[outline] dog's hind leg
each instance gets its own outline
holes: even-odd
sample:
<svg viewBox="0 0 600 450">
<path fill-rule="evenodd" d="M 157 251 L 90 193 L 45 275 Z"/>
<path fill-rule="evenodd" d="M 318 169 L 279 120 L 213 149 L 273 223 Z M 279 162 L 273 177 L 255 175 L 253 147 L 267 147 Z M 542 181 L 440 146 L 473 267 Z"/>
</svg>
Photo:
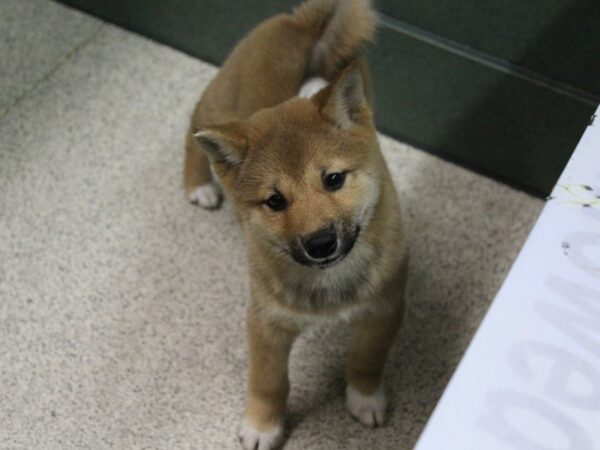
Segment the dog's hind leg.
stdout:
<svg viewBox="0 0 600 450">
<path fill-rule="evenodd" d="M 191 128 L 187 133 L 185 149 L 184 174 L 184 185 L 186 193 L 190 202 L 197 204 L 206 209 L 215 209 L 219 207 L 223 198 L 222 191 L 211 172 L 209 160 L 205 153 L 200 147 L 193 135 Z"/>
</svg>

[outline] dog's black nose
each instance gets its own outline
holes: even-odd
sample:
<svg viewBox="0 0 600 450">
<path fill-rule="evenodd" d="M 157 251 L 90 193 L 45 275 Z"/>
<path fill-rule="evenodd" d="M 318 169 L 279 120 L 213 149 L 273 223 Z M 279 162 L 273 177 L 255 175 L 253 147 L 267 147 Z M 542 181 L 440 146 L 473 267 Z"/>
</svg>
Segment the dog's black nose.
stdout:
<svg viewBox="0 0 600 450">
<path fill-rule="evenodd" d="M 327 228 L 315 232 L 305 238 L 303 242 L 303 245 L 308 255 L 315 259 L 324 259 L 333 254 L 337 248 L 337 237 L 335 232 L 331 228 Z"/>
</svg>

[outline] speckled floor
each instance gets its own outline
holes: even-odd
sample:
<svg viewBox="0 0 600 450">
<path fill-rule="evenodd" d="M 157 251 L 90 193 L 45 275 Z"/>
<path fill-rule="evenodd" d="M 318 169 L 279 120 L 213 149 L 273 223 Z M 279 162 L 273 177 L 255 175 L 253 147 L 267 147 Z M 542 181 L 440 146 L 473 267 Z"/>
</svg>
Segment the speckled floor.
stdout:
<svg viewBox="0 0 600 450">
<path fill-rule="evenodd" d="M 236 431 L 243 404 L 246 367 L 243 321 L 248 285 L 242 240 L 230 207 L 210 213 L 188 205 L 180 187 L 183 138 L 188 116 L 200 92 L 217 70 L 212 66 L 49 1 L 37 0 L 3 0 L 0 4 L 0 318 L 0 449 L 132 448 L 237 449 Z M 404 203 L 412 260 L 407 321 L 389 360 L 387 376 L 391 408 L 387 427 L 372 431 L 363 428 L 343 411 L 344 329 L 316 329 L 298 341 L 291 358 L 292 390 L 289 403 L 289 438 L 285 449 L 410 449 L 413 445 L 542 206 L 541 201 L 447 163 L 384 136 L 380 139 Z"/>
</svg>

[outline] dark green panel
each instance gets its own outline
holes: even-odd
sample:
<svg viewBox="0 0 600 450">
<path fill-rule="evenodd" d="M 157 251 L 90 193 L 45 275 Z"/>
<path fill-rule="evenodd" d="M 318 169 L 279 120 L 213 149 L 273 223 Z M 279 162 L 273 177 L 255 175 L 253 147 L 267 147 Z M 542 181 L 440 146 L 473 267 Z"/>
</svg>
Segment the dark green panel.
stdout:
<svg viewBox="0 0 600 450">
<path fill-rule="evenodd" d="M 375 0 L 379 10 L 383 13 L 423 29 L 526 68 L 600 96 L 600 0 Z"/>
<path fill-rule="evenodd" d="M 593 107 L 554 92 L 388 30 L 381 30 L 377 44 L 370 53 L 375 82 L 377 122 L 382 131 L 428 149 L 433 153 L 461 163 L 502 180 L 509 180 L 526 189 L 545 194 L 552 188 L 579 139 L 593 112 Z"/>
<path fill-rule="evenodd" d="M 514 69 L 509 64 L 499 68 L 469 57 L 467 53 L 456 52 L 421 37 L 402 33 L 392 27 L 382 27 L 370 54 L 376 93 L 377 124 L 382 131 L 426 149 L 431 152 L 517 186 L 544 195 L 549 192 L 578 141 L 594 108 L 590 102 L 580 101 L 564 90 L 545 87 L 526 74 L 520 78 L 505 73 Z M 213 63 L 220 64 L 238 40 L 261 20 L 279 12 L 292 10 L 295 0 L 247 0 L 243 2 L 227 0 L 63 0 L 66 3 Z M 578 76 L 587 76 L 584 65 L 569 68 Z M 439 0 L 440 9 L 451 4 L 446 0 Z M 553 15 L 551 7 L 547 6 L 544 14 Z M 550 5 L 557 5 L 560 0 L 547 0 Z M 534 29 L 528 36 L 534 37 L 540 29 Z M 507 44 L 508 48 L 521 41 L 517 40 Z M 412 12 L 419 12 L 415 0 Z M 401 4 L 410 4 L 410 0 L 403 0 Z M 523 28 L 518 22 L 514 29 Z M 509 0 L 497 0 L 503 4 Z"/>
<path fill-rule="evenodd" d="M 128 29 L 179 49 L 215 64 L 220 64 L 239 39 L 243 36 L 262 20 L 278 13 L 289 11 L 297 2 L 289 0 L 245 0 L 241 1 L 231 0 L 61 0 L 61 2 L 77 8 Z"/>
</svg>

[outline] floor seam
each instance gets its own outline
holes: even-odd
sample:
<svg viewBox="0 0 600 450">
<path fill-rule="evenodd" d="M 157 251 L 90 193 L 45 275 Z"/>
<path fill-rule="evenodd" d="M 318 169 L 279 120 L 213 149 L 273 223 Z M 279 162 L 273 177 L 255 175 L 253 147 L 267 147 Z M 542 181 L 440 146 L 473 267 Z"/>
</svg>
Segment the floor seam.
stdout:
<svg viewBox="0 0 600 450">
<path fill-rule="evenodd" d="M 7 106 L 0 111 L 0 120 L 7 116 L 10 112 L 18 106 L 28 97 L 47 81 L 62 67 L 74 57 L 78 52 L 84 48 L 99 36 L 104 30 L 106 24 L 101 23 L 93 33 L 92 33 L 57 59 L 55 65 L 51 68 L 42 76 L 25 89 L 23 93 L 18 96 Z"/>
</svg>

